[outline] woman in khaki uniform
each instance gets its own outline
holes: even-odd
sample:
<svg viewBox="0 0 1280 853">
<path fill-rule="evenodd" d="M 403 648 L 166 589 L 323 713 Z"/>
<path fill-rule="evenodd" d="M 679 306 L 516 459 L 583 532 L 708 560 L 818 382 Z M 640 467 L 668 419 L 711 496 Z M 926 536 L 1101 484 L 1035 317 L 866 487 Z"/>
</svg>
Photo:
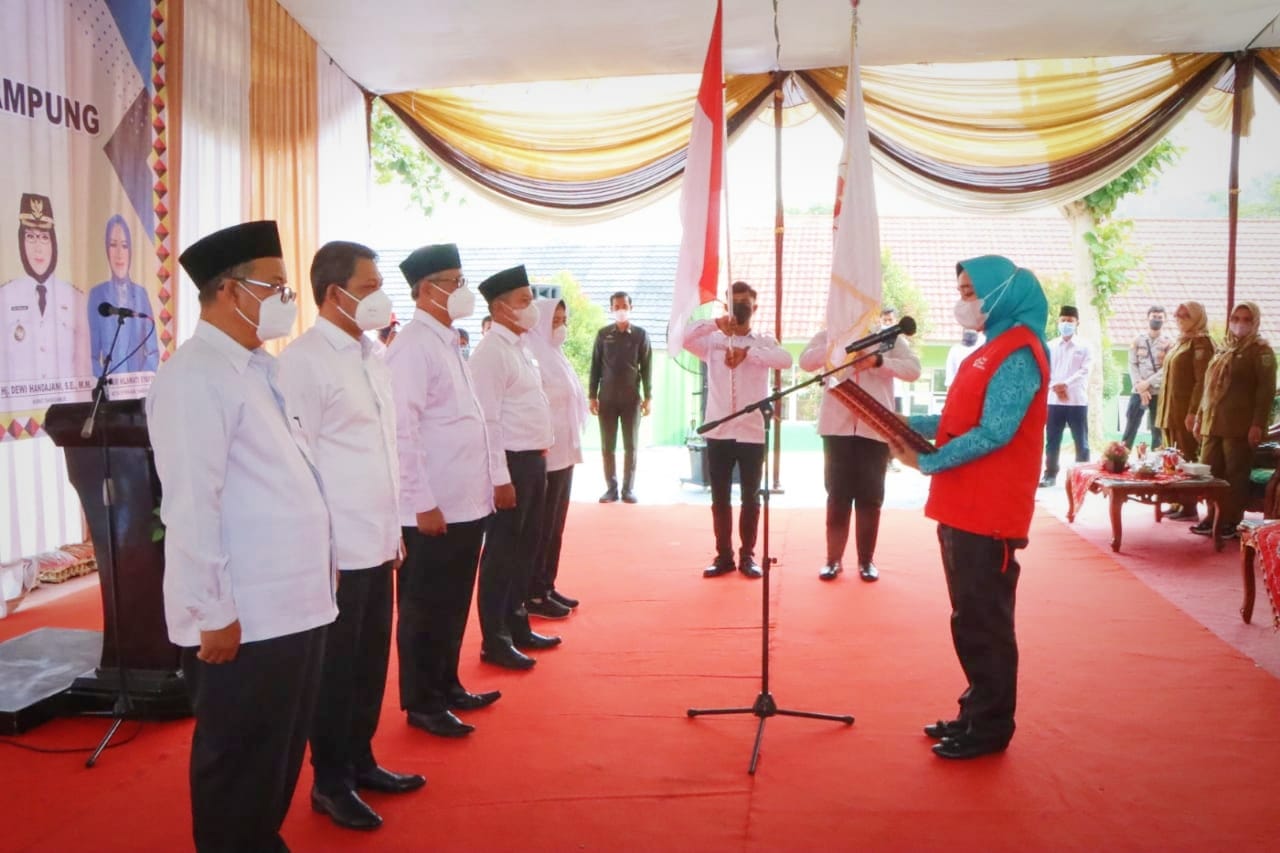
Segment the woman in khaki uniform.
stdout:
<svg viewBox="0 0 1280 853">
<path fill-rule="evenodd" d="M 1260 311 L 1254 302 L 1240 302 L 1232 312 L 1223 348 L 1208 365 L 1205 388 L 1195 431 L 1202 439 L 1201 462 L 1211 465 L 1213 475 L 1227 479 L 1232 488 L 1222 502 L 1219 513 L 1220 534 L 1227 539 L 1233 537 L 1247 501 L 1253 449 L 1262 439 L 1269 421 L 1276 382 L 1275 356 L 1267 342 L 1259 337 Z M 1190 529 L 1201 535 L 1211 534 L 1211 521 L 1207 519 Z"/>
<path fill-rule="evenodd" d="M 1201 404 L 1205 373 L 1214 352 L 1214 346 L 1207 330 L 1207 317 L 1204 307 L 1198 302 L 1190 301 L 1178 305 L 1174 313 L 1180 334 L 1178 341 L 1166 356 L 1163 365 L 1163 382 L 1158 400 L 1156 424 L 1164 436 L 1166 445 L 1176 447 L 1187 460 L 1198 460 L 1200 445 L 1194 433 L 1194 421 Z"/>
</svg>

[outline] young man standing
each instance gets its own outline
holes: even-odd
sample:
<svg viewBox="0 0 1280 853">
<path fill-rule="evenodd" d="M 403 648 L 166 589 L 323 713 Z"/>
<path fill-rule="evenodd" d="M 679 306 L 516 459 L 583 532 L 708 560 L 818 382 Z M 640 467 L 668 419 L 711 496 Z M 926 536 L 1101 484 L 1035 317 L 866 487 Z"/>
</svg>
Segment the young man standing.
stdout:
<svg viewBox="0 0 1280 853">
<path fill-rule="evenodd" d="M 393 592 L 392 565 L 400 550 L 395 419 L 388 370 L 364 332 L 389 326 L 392 302 L 383 289 L 374 251 L 360 244 L 337 241 L 322 246 L 312 261 L 310 277 L 319 316 L 314 326 L 286 348 L 280 357 L 280 385 L 290 409 L 299 420 L 328 496 L 341 581 L 337 590 L 338 617 L 327 633 L 319 699 L 310 734 L 311 760 L 316 775 L 311 795 L 313 807 L 347 829 L 376 829 L 383 820 L 356 792 L 358 788 L 386 793 L 410 792 L 426 784 L 423 776 L 396 773 L 377 766 L 371 745 L 382 707 L 391 641 Z"/>
<path fill-rule="evenodd" d="M 1046 452 L 1044 474 L 1039 484 L 1042 488 L 1054 485 L 1058 473 L 1061 442 L 1064 428 L 1069 427 L 1075 447 L 1075 456 L 1077 463 L 1089 461 L 1088 428 L 1088 379 L 1092 361 L 1090 346 L 1077 335 L 1079 319 L 1078 311 L 1074 306 L 1063 305 L 1059 313 L 1059 337 L 1049 342 L 1048 347 L 1051 367 L 1046 435 Z"/>
<path fill-rule="evenodd" d="M 624 451 L 624 467 L 621 496 L 624 503 L 636 503 L 634 483 L 639 420 L 650 413 L 651 397 L 651 349 L 647 332 L 630 321 L 631 299 L 626 292 L 618 291 L 611 296 L 610 307 L 614 322 L 599 330 L 593 349 L 588 386 L 589 411 L 599 417 L 606 489 L 600 500 L 601 504 L 615 502 L 619 497 L 615 455 L 618 427 L 621 422 Z"/>
<path fill-rule="evenodd" d="M 708 372 L 706 420 L 718 420 L 769 394 L 769 371 L 790 368 L 793 358 L 774 338 L 751 333 L 751 319 L 756 309 L 756 292 L 745 281 L 733 283 L 731 312 L 722 318 L 694 322 L 685 333 L 684 348 L 706 363 Z M 750 412 L 718 426 L 706 434 L 716 554 L 714 562 L 703 571 L 704 577 L 714 577 L 734 571 L 733 526 L 731 488 L 733 469 L 738 466 L 740 486 L 739 547 L 736 568 L 750 579 L 763 575 L 754 558 L 759 512 L 759 492 L 765 452 L 765 431 L 760 413 Z"/>
<path fill-rule="evenodd" d="M 182 649 L 182 664 L 195 715 L 190 774 L 194 840 L 198 851 L 287 850 L 279 834 L 297 782 L 320 681 L 326 627 L 337 614 L 330 514 L 298 414 L 290 410 L 276 382 L 277 362 L 261 345 L 291 332 L 297 314 L 275 222 L 260 220 L 214 232 L 188 247 L 178 260 L 199 289 L 200 320 L 194 333 L 158 371 L 147 397 L 147 417 L 156 467 L 163 489 L 161 517 L 165 525 L 164 610 L 171 640 Z"/>
<path fill-rule="evenodd" d="M 1138 335 L 1130 347 L 1129 360 L 1129 373 L 1132 385 L 1132 392 L 1129 400 L 1123 442 L 1131 450 L 1134 445 L 1143 414 L 1147 413 L 1152 438 L 1151 445 L 1153 449 L 1161 446 L 1163 437 L 1159 426 L 1155 423 L 1159 394 L 1164 379 L 1163 362 L 1176 341 L 1162 331 L 1165 318 L 1164 309 L 1160 306 L 1152 306 L 1147 313 L 1148 330 Z"/>
</svg>

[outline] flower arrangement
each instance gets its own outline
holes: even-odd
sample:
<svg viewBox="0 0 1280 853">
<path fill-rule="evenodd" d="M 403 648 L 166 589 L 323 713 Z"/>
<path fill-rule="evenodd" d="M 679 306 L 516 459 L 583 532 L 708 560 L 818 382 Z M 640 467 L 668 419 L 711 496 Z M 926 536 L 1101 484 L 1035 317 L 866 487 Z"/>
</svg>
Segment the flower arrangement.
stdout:
<svg viewBox="0 0 1280 853">
<path fill-rule="evenodd" d="M 1102 466 L 1104 470 L 1114 473 L 1123 472 L 1128 467 L 1129 450 L 1125 444 L 1119 441 L 1112 441 L 1104 450 L 1102 456 Z"/>
</svg>

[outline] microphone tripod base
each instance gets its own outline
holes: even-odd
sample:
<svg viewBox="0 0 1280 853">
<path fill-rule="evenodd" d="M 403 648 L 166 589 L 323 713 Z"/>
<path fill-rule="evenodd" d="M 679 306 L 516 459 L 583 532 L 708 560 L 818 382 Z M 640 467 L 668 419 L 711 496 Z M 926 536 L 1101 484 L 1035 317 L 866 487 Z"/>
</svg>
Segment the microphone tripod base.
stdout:
<svg viewBox="0 0 1280 853">
<path fill-rule="evenodd" d="M 770 692 L 761 692 L 751 707 L 704 709 L 688 709 L 687 716 L 692 717 L 712 715 L 729 715 L 750 714 L 759 718 L 759 722 L 748 769 L 749 774 L 754 775 L 758 763 L 766 719 L 775 716 L 787 716 L 831 721 L 852 725 L 855 721 L 854 716 L 794 710 L 779 708 Z"/>
</svg>

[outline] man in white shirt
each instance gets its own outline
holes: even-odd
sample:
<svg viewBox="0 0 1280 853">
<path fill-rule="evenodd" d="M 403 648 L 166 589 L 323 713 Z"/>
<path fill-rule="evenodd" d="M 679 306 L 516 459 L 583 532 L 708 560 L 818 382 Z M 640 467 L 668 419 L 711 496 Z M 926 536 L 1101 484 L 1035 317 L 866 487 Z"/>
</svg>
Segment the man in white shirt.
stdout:
<svg viewBox="0 0 1280 853">
<path fill-rule="evenodd" d="M 363 332 L 387 326 L 392 309 L 371 249 L 356 243 L 337 241 L 322 246 L 312 261 L 310 277 L 319 316 L 314 326 L 281 353 L 279 383 L 291 412 L 299 420 L 328 497 L 341 581 L 337 590 L 338 617 L 327 632 L 319 698 L 310 733 L 311 762 L 315 772 L 311 797 L 313 809 L 328 814 L 340 827 L 374 830 L 383 819 L 355 792 L 359 788 L 393 794 L 414 790 L 426 784 L 422 775 L 400 774 L 379 767 L 371 749 L 382 707 L 391 641 L 393 592 L 392 564 L 400 549 L 395 421 L 388 371 Z"/>
<path fill-rule="evenodd" d="M 480 341 L 470 360 L 486 422 L 497 509 L 487 527 L 478 588 L 478 608 L 483 639 L 481 660 L 510 669 L 529 669 L 536 661 L 519 650 L 544 649 L 559 645 L 560 638 L 532 632 L 526 607 L 544 506 L 546 486 L 546 453 L 555 441 L 550 411 L 538 370 L 521 337 L 537 325 L 539 312 L 523 265 L 494 274 L 479 286 L 494 319 L 490 333 Z"/>
<path fill-rule="evenodd" d="M 963 329 L 961 342 L 953 345 L 948 352 L 945 365 L 945 380 L 944 387 L 949 388 L 959 370 L 961 363 L 973 352 L 985 343 L 985 336 L 980 332 L 970 329 Z"/>
<path fill-rule="evenodd" d="M 296 413 L 290 410 L 275 381 L 277 361 L 260 346 L 291 331 L 297 313 L 274 221 L 245 223 L 208 235 L 187 248 L 178 260 L 198 287 L 201 317 L 193 336 L 158 370 L 146 401 L 150 436 L 163 495 L 160 514 L 165 525 L 164 602 L 170 639 L 183 649 L 182 663 L 195 714 L 190 773 L 194 839 L 198 851 L 287 850 L 279 834 L 297 781 L 320 680 L 325 628 L 337 615 L 329 510 Z"/>
<path fill-rule="evenodd" d="M 1046 430 L 1046 456 L 1044 474 L 1039 486 L 1043 488 L 1054 485 L 1059 469 L 1059 455 L 1064 428 L 1069 426 L 1075 447 L 1076 463 L 1087 462 L 1090 454 L 1088 442 L 1088 394 L 1087 387 L 1092 358 L 1090 345 L 1077 336 L 1079 318 L 1078 311 L 1074 306 L 1063 305 L 1059 313 L 1059 336 L 1048 344 L 1050 359 L 1050 392 L 1048 396 L 1048 416 Z"/>
<path fill-rule="evenodd" d="M 463 688 L 458 675 L 458 660 L 471 603 L 486 520 L 493 511 L 495 498 L 484 419 L 467 364 L 460 351 L 454 321 L 472 314 L 475 296 L 466 286 L 456 245 L 438 244 L 416 249 L 400 264 L 416 306 L 412 320 L 402 327 L 386 354 L 395 405 L 400 481 L 400 519 L 406 554 L 397 581 L 398 626 L 397 633 L 401 702 L 410 725 L 441 737 L 462 737 L 475 729 L 452 713 L 483 708 L 500 698 L 498 690 L 475 695 Z"/>
<path fill-rule="evenodd" d="M 827 492 L 826 525 L 827 560 L 818 576 L 823 580 L 835 580 L 843 570 L 842 562 L 849 534 L 851 515 L 855 516 L 855 542 L 861 580 L 871 582 L 878 580 L 879 572 L 873 561 L 889 457 L 889 449 L 882 436 L 868 424 L 858 419 L 844 404 L 828 392 L 823 394 L 819 412 L 818 430 L 824 441 L 824 479 Z M 870 366 L 859 370 L 850 378 L 888 409 L 894 409 L 894 379 L 912 383 L 921 375 L 921 363 L 902 336 L 897 336 L 891 349 L 862 363 Z M 821 371 L 845 361 L 844 341 L 830 341 L 826 330 L 813 337 L 799 359 L 800 368 L 812 372 Z"/>
<path fill-rule="evenodd" d="M 793 358 L 772 337 L 751 333 L 751 319 L 756 309 L 756 291 L 741 280 L 731 285 L 732 309 L 728 316 L 693 323 L 685 333 L 684 348 L 707 364 L 707 401 L 705 417 L 708 421 L 717 420 L 769 395 L 769 371 L 790 368 Z M 736 568 L 748 578 L 758 578 L 763 574 L 754 557 L 759 515 L 759 492 L 766 448 L 763 420 L 759 412 L 751 412 L 722 424 L 706 433 L 706 438 L 716 556 L 702 574 L 707 579 L 735 571 L 731 493 L 733 469 L 737 465 L 740 485 L 739 546 Z"/>
</svg>

